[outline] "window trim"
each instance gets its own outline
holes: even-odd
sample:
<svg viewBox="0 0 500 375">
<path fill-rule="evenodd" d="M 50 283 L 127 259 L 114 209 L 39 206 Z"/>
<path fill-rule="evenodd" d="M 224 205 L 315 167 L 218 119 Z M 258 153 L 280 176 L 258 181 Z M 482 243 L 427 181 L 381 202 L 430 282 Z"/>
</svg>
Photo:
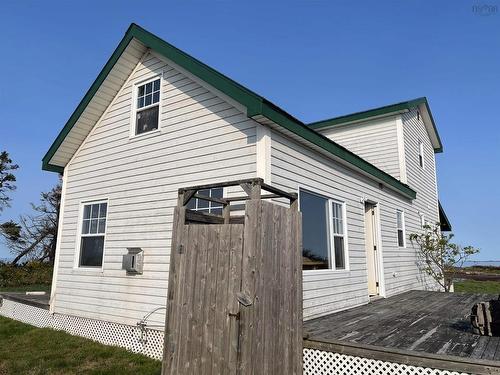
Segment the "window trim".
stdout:
<svg viewBox="0 0 500 375">
<path fill-rule="evenodd" d="M 162 114 L 161 107 L 163 99 L 163 73 L 161 74 L 157 74 L 151 77 L 144 79 L 140 79 L 132 82 L 132 101 L 131 108 L 130 129 L 129 138 L 132 139 L 160 133 L 161 129 Z M 158 107 L 158 128 L 153 130 L 138 134 L 136 134 L 136 127 L 137 113 L 139 109 L 137 108 L 138 90 L 139 86 L 147 85 L 145 84 L 158 80 L 156 79 L 160 79 L 160 87 Z M 156 103 L 140 108 L 140 110 L 143 110 L 154 107 Z"/>
<path fill-rule="evenodd" d="M 76 244 L 74 262 L 73 269 L 88 272 L 98 272 L 102 273 L 104 270 L 104 263 L 106 248 L 106 239 L 108 223 L 109 215 L 109 198 L 105 197 L 107 198 L 103 198 L 88 200 L 84 200 L 79 202 L 79 213 L 78 220 Z M 107 203 L 106 220 L 104 231 L 104 238 L 103 249 L 102 262 L 100 267 L 96 266 L 95 267 L 89 266 L 80 266 L 82 232 L 84 207 L 90 204 L 99 204 L 101 203 Z"/>
<path fill-rule="evenodd" d="M 302 270 L 303 274 L 308 274 L 315 275 L 329 273 L 341 273 L 350 271 L 349 253 L 347 223 L 347 205 L 344 200 L 321 193 L 299 185 L 297 190 L 298 192 L 298 207 L 300 212 L 301 202 L 301 191 L 326 199 L 328 202 L 328 221 L 327 225 L 328 229 L 327 237 L 328 235 L 329 250 L 330 264 L 332 268 L 313 270 Z M 343 225 L 344 251 L 345 267 L 341 269 L 336 269 L 335 266 L 334 239 L 333 228 L 333 218 L 332 201 L 342 205 Z"/>
<path fill-rule="evenodd" d="M 399 249 L 400 248 L 407 248 L 406 233 L 405 215 L 405 211 L 401 209 L 396 209 L 396 243 Z M 399 243 L 398 233 L 400 229 L 398 225 L 398 222 L 397 217 L 398 213 L 401 213 L 401 219 L 402 227 L 401 229 L 403 233 L 403 246 L 400 246 Z"/>
<path fill-rule="evenodd" d="M 420 219 L 421 230 L 422 229 L 424 229 L 424 225 L 425 226 L 427 222 L 425 218 L 425 214 L 423 213 L 419 213 Z"/>
<path fill-rule="evenodd" d="M 419 141 L 418 157 L 419 159 L 419 167 L 424 170 L 425 170 L 425 159 L 424 148 L 424 144 L 420 139 Z"/>
</svg>

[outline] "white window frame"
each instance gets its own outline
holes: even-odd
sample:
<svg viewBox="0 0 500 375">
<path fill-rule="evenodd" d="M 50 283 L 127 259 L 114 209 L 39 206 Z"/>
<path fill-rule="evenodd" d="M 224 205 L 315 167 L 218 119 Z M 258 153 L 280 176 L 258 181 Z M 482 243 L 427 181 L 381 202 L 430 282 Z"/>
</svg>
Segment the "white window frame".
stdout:
<svg viewBox="0 0 500 375">
<path fill-rule="evenodd" d="M 329 266 L 332 268 L 313 270 L 302 270 L 303 274 L 339 273 L 345 272 L 349 272 L 350 268 L 349 256 L 347 215 L 346 202 L 340 199 L 328 196 L 324 194 L 307 189 L 309 188 L 298 186 L 298 197 L 299 211 L 300 209 L 301 191 L 320 197 L 328 201 L 328 234 L 327 232 L 329 247 Z M 343 224 L 344 252 L 344 259 L 345 263 L 344 268 L 338 270 L 335 266 L 335 258 L 333 224 L 333 202 L 340 204 L 342 206 Z"/>
<path fill-rule="evenodd" d="M 223 204 L 210 201 L 207 201 L 208 205 L 208 207 L 198 207 L 199 201 L 200 200 L 204 200 L 200 198 L 191 198 L 196 200 L 195 208 L 191 208 L 192 212 L 193 211 L 212 214 L 212 210 L 221 209 L 225 208 L 221 205 Z M 210 190 L 210 194 L 209 197 L 212 197 L 212 189 L 220 189 L 216 187 L 215 188 L 203 189 L 200 190 Z M 222 196 L 224 197 L 224 188 L 219 188 L 222 189 Z M 212 205 L 214 205 L 217 207 L 212 207 Z"/>
<path fill-rule="evenodd" d="M 424 229 L 425 224 L 426 226 L 426 222 L 425 215 L 422 213 L 419 214 L 420 218 L 421 229 Z"/>
<path fill-rule="evenodd" d="M 398 248 L 406 248 L 407 243 L 406 242 L 406 231 L 405 226 L 406 228 L 405 221 L 405 214 L 404 210 L 398 209 L 396 211 L 396 241 Z M 399 246 L 399 240 L 398 233 L 400 229 L 402 229 L 403 237 L 403 246 Z M 401 213 L 401 220 L 402 228 L 398 228 L 398 222 L 397 217 L 398 213 Z"/>
<path fill-rule="evenodd" d="M 161 112 L 162 112 L 161 108 L 163 99 L 163 74 L 155 75 L 155 76 L 133 82 L 132 87 L 132 106 L 131 110 L 130 133 L 130 139 L 152 135 L 160 133 L 162 116 Z M 137 112 L 156 106 L 157 105 L 159 106 L 158 115 L 158 127 L 157 129 L 138 134 L 136 134 L 136 128 Z M 137 107 L 138 91 L 139 87 L 158 80 L 160 78 L 160 83 L 159 102 L 143 107 L 139 108 Z"/>
<path fill-rule="evenodd" d="M 419 141 L 419 151 L 418 149 L 419 165 L 420 167 L 425 170 L 425 160 L 424 149 L 424 145 L 422 141 Z M 420 160 L 421 158 L 421 162 L 420 164 Z"/>
<path fill-rule="evenodd" d="M 75 254 L 74 265 L 74 269 L 78 270 L 99 272 L 103 272 L 104 268 L 104 264 L 106 245 L 107 228 L 108 224 L 109 216 L 109 198 L 99 198 L 101 199 L 80 201 L 79 206 L 79 215 L 77 231 L 77 237 Z M 99 267 L 80 266 L 81 246 L 82 233 L 83 223 L 84 207 L 87 205 L 98 204 L 102 203 L 107 203 L 106 220 L 104 231 L 104 239 L 102 259 L 101 266 Z M 95 236 L 99 236 L 103 234 L 95 234 Z"/>
</svg>

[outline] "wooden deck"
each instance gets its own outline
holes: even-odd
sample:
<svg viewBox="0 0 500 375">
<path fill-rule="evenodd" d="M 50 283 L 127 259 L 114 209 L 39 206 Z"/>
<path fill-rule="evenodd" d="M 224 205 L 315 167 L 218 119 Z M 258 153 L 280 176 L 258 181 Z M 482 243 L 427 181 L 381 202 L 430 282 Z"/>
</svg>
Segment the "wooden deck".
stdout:
<svg viewBox="0 0 500 375">
<path fill-rule="evenodd" d="M 50 296 L 49 294 L 41 295 L 26 295 L 25 293 L 9 292 L 0 292 L 0 298 L 2 298 L 32 306 L 49 310 L 49 302 Z"/>
<path fill-rule="evenodd" d="M 421 291 L 412 291 L 389 298 L 377 300 L 369 304 L 304 322 L 304 331 L 305 341 L 328 344 L 337 351 L 350 351 L 362 355 L 361 350 L 378 351 L 387 355 L 404 355 L 408 363 L 410 357 L 422 357 L 441 360 L 454 360 L 458 362 L 482 364 L 500 368 L 500 341 L 500 337 L 489 337 L 474 335 L 471 330 L 469 320 L 470 311 L 473 303 L 499 298 L 495 295 L 455 293 L 445 293 Z"/>
</svg>

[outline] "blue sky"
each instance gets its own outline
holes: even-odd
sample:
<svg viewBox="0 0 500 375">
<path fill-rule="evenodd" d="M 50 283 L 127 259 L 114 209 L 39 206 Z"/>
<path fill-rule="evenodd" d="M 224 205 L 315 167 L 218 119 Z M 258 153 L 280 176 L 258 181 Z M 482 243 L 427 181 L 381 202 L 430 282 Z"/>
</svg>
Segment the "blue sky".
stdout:
<svg viewBox="0 0 500 375">
<path fill-rule="evenodd" d="M 500 198 L 498 193 L 500 182 L 500 125 L 498 111 L 500 100 L 500 2 L 449 1 L 445 2 L 417 1 L 393 1 L 339 2 L 320 0 L 275 2 L 214 0 L 210 1 L 94 1 L 68 2 L 15 0 L 0 3 L 2 45 L 0 99 L 0 150 L 6 149 L 20 166 L 13 206 L 0 214 L 3 221 L 29 211 L 29 203 L 37 201 L 39 193 L 56 183 L 56 174 L 40 171 L 42 157 L 116 46 L 131 22 L 135 22 L 271 100 L 305 122 L 313 121 L 424 96 L 428 97 L 444 146 L 444 153 L 437 155 L 440 198 L 454 227 L 457 241 L 482 248 L 476 260 L 500 259 L 499 244 L 496 235 L 500 229 Z M 489 13 L 476 11 L 481 4 L 496 7 Z M 9 257 L 8 250 L 0 244 L 0 259 Z"/>
</svg>

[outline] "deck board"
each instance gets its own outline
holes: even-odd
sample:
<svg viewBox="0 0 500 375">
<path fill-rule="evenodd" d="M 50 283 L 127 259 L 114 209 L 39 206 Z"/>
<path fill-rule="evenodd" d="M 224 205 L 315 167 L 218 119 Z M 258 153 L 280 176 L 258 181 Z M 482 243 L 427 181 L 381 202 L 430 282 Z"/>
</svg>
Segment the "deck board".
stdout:
<svg viewBox="0 0 500 375">
<path fill-rule="evenodd" d="M 304 322 L 304 333 L 311 340 L 333 340 L 431 354 L 500 361 L 500 338 L 479 336 L 472 333 L 469 318 L 472 305 L 478 302 L 499 298 L 495 295 L 456 293 L 446 293 L 422 291 L 412 291 L 389 298 L 377 300 L 369 304 Z"/>
</svg>

